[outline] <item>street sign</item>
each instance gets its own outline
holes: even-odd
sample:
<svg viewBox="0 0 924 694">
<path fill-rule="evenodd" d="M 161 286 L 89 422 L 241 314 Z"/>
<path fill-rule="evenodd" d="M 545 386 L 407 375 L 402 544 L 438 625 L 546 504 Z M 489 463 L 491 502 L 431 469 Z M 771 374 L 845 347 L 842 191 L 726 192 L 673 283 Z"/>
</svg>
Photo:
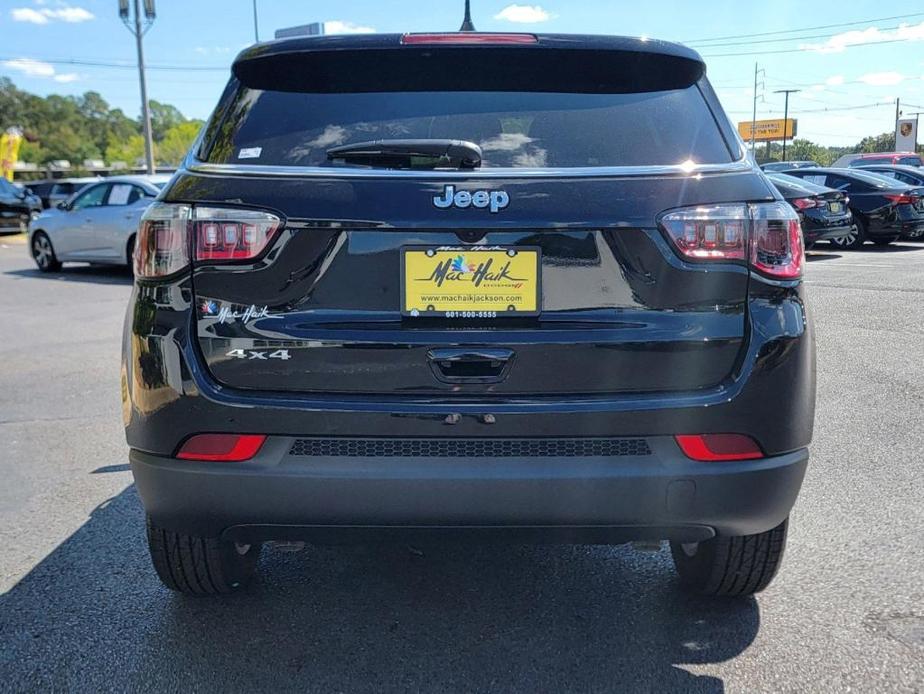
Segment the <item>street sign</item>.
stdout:
<svg viewBox="0 0 924 694">
<path fill-rule="evenodd" d="M 898 119 L 896 126 L 896 142 L 895 151 L 902 152 L 915 152 L 917 143 L 917 119 L 912 119 Z"/>
<path fill-rule="evenodd" d="M 752 124 L 754 129 L 754 140 L 761 142 L 795 138 L 797 131 L 797 119 L 767 119 L 754 122 L 750 121 L 739 122 L 737 127 L 741 138 L 746 142 L 750 142 L 752 138 Z"/>
</svg>

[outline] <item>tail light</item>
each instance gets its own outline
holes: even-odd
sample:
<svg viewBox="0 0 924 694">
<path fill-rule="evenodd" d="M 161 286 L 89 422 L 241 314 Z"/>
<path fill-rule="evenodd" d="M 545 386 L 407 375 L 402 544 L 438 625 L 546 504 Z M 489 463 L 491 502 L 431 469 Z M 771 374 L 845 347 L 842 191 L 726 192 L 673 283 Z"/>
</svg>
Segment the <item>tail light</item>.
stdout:
<svg viewBox="0 0 924 694">
<path fill-rule="evenodd" d="M 911 195 L 907 194 L 887 194 L 883 195 L 888 199 L 894 204 L 914 204 L 916 201 L 916 196 Z"/>
<path fill-rule="evenodd" d="M 813 198 L 800 198 L 792 200 L 792 204 L 796 209 L 800 211 L 822 206 L 825 203 L 821 203 Z"/>
<path fill-rule="evenodd" d="M 263 211 L 226 208 L 198 207 L 194 211 L 193 227 L 194 235 L 195 259 L 201 261 L 251 259 L 261 254 L 268 245 L 281 225 L 280 217 Z"/>
<path fill-rule="evenodd" d="M 187 227 L 191 214 L 191 206 L 155 202 L 149 206 L 142 217 L 136 240 L 133 262 L 135 276 L 141 278 L 155 278 L 170 275 L 187 267 L 189 262 Z"/>
<path fill-rule="evenodd" d="M 727 204 L 687 208 L 672 211 L 660 217 L 660 225 L 682 256 L 697 261 L 748 261 L 753 269 L 776 279 L 794 279 L 801 276 L 804 262 L 804 248 L 798 216 L 792 206 L 783 202 L 750 204 Z"/>
<path fill-rule="evenodd" d="M 742 204 L 708 206 L 676 210 L 663 216 L 660 222 L 680 252 L 687 257 L 695 259 L 726 260 L 744 260 L 746 256 L 747 230 L 749 222 L 747 206 Z"/>
<path fill-rule="evenodd" d="M 195 207 L 165 203 L 153 203 L 147 209 L 141 220 L 133 259 L 136 278 L 155 278 L 167 276 L 186 268 L 190 262 L 190 245 L 192 240 L 193 258 L 198 261 L 233 261 L 256 258 L 267 248 L 282 225 L 281 218 L 265 211 L 211 207 Z"/>
<path fill-rule="evenodd" d="M 697 435 L 676 435 L 675 439 L 682 451 L 687 457 L 697 461 L 710 462 L 757 459 L 764 457 L 763 452 L 757 443 L 749 436 L 740 434 L 699 434 Z"/>
<path fill-rule="evenodd" d="M 184 442 L 177 453 L 176 457 L 184 460 L 205 461 L 240 462 L 251 459 L 258 453 L 266 439 L 266 435 L 214 434 L 199 434 L 191 437 Z"/>
<path fill-rule="evenodd" d="M 795 279 L 801 277 L 804 264 L 804 249 L 801 226 L 792 208 L 784 203 L 750 205 L 752 219 L 750 243 L 750 263 L 752 268 L 772 277 L 782 279 Z"/>
</svg>

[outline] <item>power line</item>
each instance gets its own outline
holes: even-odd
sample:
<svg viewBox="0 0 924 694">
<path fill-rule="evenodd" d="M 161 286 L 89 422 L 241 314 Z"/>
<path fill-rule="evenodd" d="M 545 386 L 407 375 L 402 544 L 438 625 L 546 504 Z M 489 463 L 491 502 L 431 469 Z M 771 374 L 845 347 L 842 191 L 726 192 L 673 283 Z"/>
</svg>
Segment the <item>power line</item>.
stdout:
<svg viewBox="0 0 924 694">
<path fill-rule="evenodd" d="M 790 29 L 748 34 L 740 34 L 700 39 L 682 41 L 682 43 L 700 43 L 743 38 L 767 36 L 841 27 L 854 26 L 876 22 L 911 18 L 924 16 L 924 13 L 909 14 L 886 17 L 874 18 L 843 23 L 805 27 L 797 29 Z"/>
<path fill-rule="evenodd" d="M 746 45 L 800 41 L 811 39 L 831 38 L 842 34 L 843 32 L 816 34 L 809 35 L 757 40 L 741 41 L 722 43 L 717 43 L 704 46 L 707 49 Z M 894 31 L 903 27 L 900 24 L 895 26 L 881 27 L 868 27 L 883 31 Z"/>
<path fill-rule="evenodd" d="M 725 53 L 713 54 L 701 54 L 705 58 L 730 57 L 736 57 L 762 55 L 792 53 L 811 51 L 814 49 L 807 47 L 802 48 L 796 48 L 775 50 L 748 52 Z M 915 39 L 892 39 L 883 41 L 873 41 L 852 43 L 844 47 L 849 48 L 873 45 L 881 45 L 914 40 Z"/>
<path fill-rule="evenodd" d="M 7 62 L 22 60 L 27 60 L 58 65 L 67 65 L 127 69 L 136 70 L 138 66 L 127 63 L 112 61 L 76 59 L 45 59 L 20 56 L 13 58 L 0 55 L 0 61 Z M 230 69 L 230 65 L 222 67 L 214 66 L 184 65 L 146 65 L 146 69 L 177 71 L 221 71 L 227 73 Z"/>
</svg>

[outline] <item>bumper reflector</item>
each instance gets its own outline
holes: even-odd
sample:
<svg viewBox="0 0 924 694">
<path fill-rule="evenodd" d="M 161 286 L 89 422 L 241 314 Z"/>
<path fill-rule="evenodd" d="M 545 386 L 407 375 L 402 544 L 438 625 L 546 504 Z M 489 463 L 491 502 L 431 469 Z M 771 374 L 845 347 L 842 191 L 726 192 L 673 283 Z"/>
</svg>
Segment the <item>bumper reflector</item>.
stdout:
<svg viewBox="0 0 924 694">
<path fill-rule="evenodd" d="M 700 434 L 698 435 L 679 435 L 675 436 L 676 441 L 684 454 L 693 460 L 707 462 L 745 460 L 763 458 L 764 454 L 757 443 L 750 436 L 739 434 Z"/>
<path fill-rule="evenodd" d="M 266 439 L 266 435 L 210 434 L 199 434 L 191 437 L 184 442 L 177 454 L 177 458 L 186 460 L 238 462 L 251 459 L 257 454 Z"/>
</svg>

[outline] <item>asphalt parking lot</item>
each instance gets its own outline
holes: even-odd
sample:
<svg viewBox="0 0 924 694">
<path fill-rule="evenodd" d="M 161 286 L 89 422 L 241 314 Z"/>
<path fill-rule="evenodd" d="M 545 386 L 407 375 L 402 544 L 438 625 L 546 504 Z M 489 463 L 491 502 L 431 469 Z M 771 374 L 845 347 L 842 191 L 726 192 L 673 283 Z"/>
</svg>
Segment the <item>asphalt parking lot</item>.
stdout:
<svg viewBox="0 0 924 694">
<path fill-rule="evenodd" d="M 853 252 L 813 251 L 806 280 L 817 327 L 819 394 L 812 462 L 792 520 L 787 559 L 775 583 L 755 600 L 713 601 L 690 598 L 679 592 L 667 550 L 644 555 L 625 547 L 446 547 L 417 552 L 395 547 L 311 548 L 296 554 L 264 549 L 261 578 L 247 593 L 224 599 L 190 599 L 169 593 L 153 576 L 143 538 L 143 517 L 126 462 L 119 393 L 119 338 L 131 281 L 123 271 L 75 266 L 47 277 L 37 272 L 19 241 L 0 237 L 0 574 L 0 690 L 7 691 L 574 691 L 923 691 L 924 682 L 924 426 L 924 243 Z"/>
</svg>

